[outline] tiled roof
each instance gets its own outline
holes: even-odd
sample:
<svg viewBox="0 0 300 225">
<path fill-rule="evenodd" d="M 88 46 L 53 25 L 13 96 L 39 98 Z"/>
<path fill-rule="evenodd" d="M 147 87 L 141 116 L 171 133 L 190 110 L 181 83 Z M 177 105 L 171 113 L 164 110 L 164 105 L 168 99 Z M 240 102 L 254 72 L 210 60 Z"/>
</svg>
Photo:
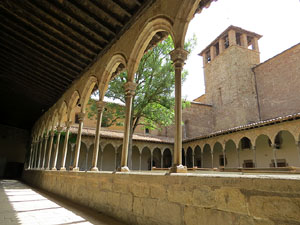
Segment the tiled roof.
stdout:
<svg viewBox="0 0 300 225">
<path fill-rule="evenodd" d="M 174 139 L 169 137 L 157 136 L 150 135 L 134 134 L 133 136 L 133 140 L 138 141 L 152 142 L 159 143 L 173 144 L 174 143 Z M 116 131 L 102 130 L 100 132 L 100 136 L 104 138 L 119 139 L 123 139 L 123 132 Z M 95 134 L 95 128 L 83 128 L 82 131 L 82 135 L 90 136 L 94 136 Z M 73 133 L 77 133 L 78 127 L 71 127 L 70 132 Z"/>
<path fill-rule="evenodd" d="M 261 121 L 245 125 L 235 127 L 227 129 L 214 132 L 209 134 L 191 138 L 184 139 L 182 143 L 187 143 L 192 141 L 205 139 L 217 136 L 223 135 L 240 131 L 252 129 L 260 127 L 267 126 L 282 122 L 300 119 L 300 113 L 292 114 L 271 119 Z M 150 142 L 159 143 L 172 144 L 174 143 L 174 139 L 170 137 L 158 136 L 151 135 L 133 134 L 133 140 L 138 141 Z M 104 130 L 100 130 L 100 136 L 104 138 L 117 139 L 123 139 L 123 132 Z M 93 136 L 95 135 L 95 128 L 82 128 L 82 135 Z M 70 132 L 73 133 L 77 133 L 78 127 L 71 127 Z"/>
<path fill-rule="evenodd" d="M 183 142 L 185 143 L 196 140 L 206 139 L 212 137 L 223 135 L 240 131 L 252 129 L 260 127 L 272 125 L 274 124 L 283 122 L 288 121 L 300 119 L 300 113 L 294 113 L 296 114 L 292 114 L 284 116 L 278 117 L 271 119 L 260 121 L 253 123 L 252 123 L 245 125 L 239 126 L 232 128 L 227 129 L 214 132 L 207 135 L 203 135 L 201 136 L 188 139 L 185 139 Z"/>
</svg>

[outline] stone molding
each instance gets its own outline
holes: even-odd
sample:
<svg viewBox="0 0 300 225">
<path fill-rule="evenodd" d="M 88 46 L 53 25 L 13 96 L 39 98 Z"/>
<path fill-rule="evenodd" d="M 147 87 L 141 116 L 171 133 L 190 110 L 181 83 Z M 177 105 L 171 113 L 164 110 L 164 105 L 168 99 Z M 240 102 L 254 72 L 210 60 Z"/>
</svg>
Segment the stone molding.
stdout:
<svg viewBox="0 0 300 225">
<path fill-rule="evenodd" d="M 125 92 L 125 97 L 132 97 L 135 93 L 135 92 L 137 85 L 136 83 L 129 81 L 127 83 L 126 82 L 124 86 Z"/>
<path fill-rule="evenodd" d="M 175 69 L 182 69 L 183 65 L 184 65 L 187 58 L 187 56 L 189 53 L 189 52 L 182 48 L 178 48 L 174 49 L 174 50 L 170 52 L 171 59 L 173 62 L 173 66 L 174 64 Z"/>
<path fill-rule="evenodd" d="M 96 102 L 96 106 L 97 106 L 98 113 L 101 113 L 103 110 L 106 104 L 104 101 L 100 100 Z"/>
</svg>

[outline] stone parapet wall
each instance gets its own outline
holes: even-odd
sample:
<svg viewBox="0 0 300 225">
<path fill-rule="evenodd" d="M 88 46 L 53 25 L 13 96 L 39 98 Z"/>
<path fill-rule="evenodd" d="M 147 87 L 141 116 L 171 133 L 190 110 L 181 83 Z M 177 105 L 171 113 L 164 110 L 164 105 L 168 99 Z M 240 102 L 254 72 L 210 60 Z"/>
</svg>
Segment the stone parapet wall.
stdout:
<svg viewBox="0 0 300 225">
<path fill-rule="evenodd" d="M 234 224 L 245 225 L 251 224 L 256 225 L 292 225 L 300 224 L 300 175 L 290 175 L 258 175 L 182 174 L 165 175 L 161 173 L 118 173 L 114 174 L 103 172 L 99 173 L 44 171 L 26 170 L 23 174 L 23 180 L 27 183 L 56 194 L 124 221 L 131 225 L 138 224 L 194 225 L 198 224 L 209 225 L 230 225 Z"/>
</svg>

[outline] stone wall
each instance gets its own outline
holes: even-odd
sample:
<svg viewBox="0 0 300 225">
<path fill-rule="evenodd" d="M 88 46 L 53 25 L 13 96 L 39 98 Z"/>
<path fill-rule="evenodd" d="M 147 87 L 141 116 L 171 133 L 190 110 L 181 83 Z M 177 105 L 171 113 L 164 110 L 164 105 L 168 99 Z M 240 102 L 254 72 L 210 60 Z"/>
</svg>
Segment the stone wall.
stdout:
<svg viewBox="0 0 300 225">
<path fill-rule="evenodd" d="M 212 111 L 212 107 L 209 105 L 204 104 L 200 103 L 193 102 L 192 101 L 190 106 L 183 109 L 182 114 L 182 119 L 183 123 L 182 130 L 183 138 L 190 138 L 199 136 L 207 134 L 211 132 L 212 132 L 213 122 Z M 176 136 L 175 135 L 175 125 L 171 125 L 171 126 L 165 128 L 163 132 L 165 136 L 172 137 Z"/>
<path fill-rule="evenodd" d="M 19 176 L 23 166 L 25 159 L 26 151 L 29 146 L 29 133 L 25 130 L 13 127 L 2 125 L 0 125 L 0 178 L 4 177 L 9 178 L 14 178 Z"/>
<path fill-rule="evenodd" d="M 259 52 L 244 48 L 245 47 L 234 45 L 229 47 L 222 53 L 204 67 L 206 92 L 206 103 L 213 105 L 214 131 L 226 129 L 254 122 L 259 120 L 256 94 L 255 87 L 254 72 L 250 69 L 259 63 Z"/>
<path fill-rule="evenodd" d="M 300 44 L 295 46 L 276 56 L 254 68 L 256 79 L 259 101 L 260 106 L 261 118 L 263 120 L 285 115 L 296 113 L 300 112 L 300 103 L 299 99 L 300 91 L 299 86 L 300 88 Z"/>
<path fill-rule="evenodd" d="M 300 224 L 300 175 L 282 175 L 260 175 L 231 175 L 177 174 L 170 175 L 143 173 L 101 173 L 37 171 L 29 170 L 23 173 L 23 180 L 30 184 L 56 194 L 124 221 L 131 225 L 137 224 L 186 225 L 220 225 L 230 225 L 234 224 L 245 225 L 293 225 Z"/>
</svg>

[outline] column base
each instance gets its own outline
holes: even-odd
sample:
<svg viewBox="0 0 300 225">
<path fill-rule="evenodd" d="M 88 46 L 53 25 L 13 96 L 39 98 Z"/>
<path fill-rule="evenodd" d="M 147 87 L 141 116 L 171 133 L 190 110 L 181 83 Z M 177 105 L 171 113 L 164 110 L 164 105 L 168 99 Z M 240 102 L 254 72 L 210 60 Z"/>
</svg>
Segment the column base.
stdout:
<svg viewBox="0 0 300 225">
<path fill-rule="evenodd" d="M 120 172 L 130 172 L 130 170 L 127 166 L 123 166 L 125 167 L 121 167 L 120 170 L 119 168 Z"/>
<path fill-rule="evenodd" d="M 71 170 L 76 172 L 81 170 L 79 168 L 79 167 L 75 167 Z"/>
<path fill-rule="evenodd" d="M 170 173 L 187 173 L 187 167 L 182 165 L 173 165 L 170 169 Z"/>
<path fill-rule="evenodd" d="M 55 171 L 57 171 L 57 169 L 58 168 L 54 167 L 50 170 Z"/>
<path fill-rule="evenodd" d="M 93 167 L 92 166 L 91 171 L 98 172 L 99 171 L 97 167 Z"/>
<path fill-rule="evenodd" d="M 61 171 L 66 171 L 66 168 L 65 167 L 61 167 L 60 170 Z"/>
</svg>

